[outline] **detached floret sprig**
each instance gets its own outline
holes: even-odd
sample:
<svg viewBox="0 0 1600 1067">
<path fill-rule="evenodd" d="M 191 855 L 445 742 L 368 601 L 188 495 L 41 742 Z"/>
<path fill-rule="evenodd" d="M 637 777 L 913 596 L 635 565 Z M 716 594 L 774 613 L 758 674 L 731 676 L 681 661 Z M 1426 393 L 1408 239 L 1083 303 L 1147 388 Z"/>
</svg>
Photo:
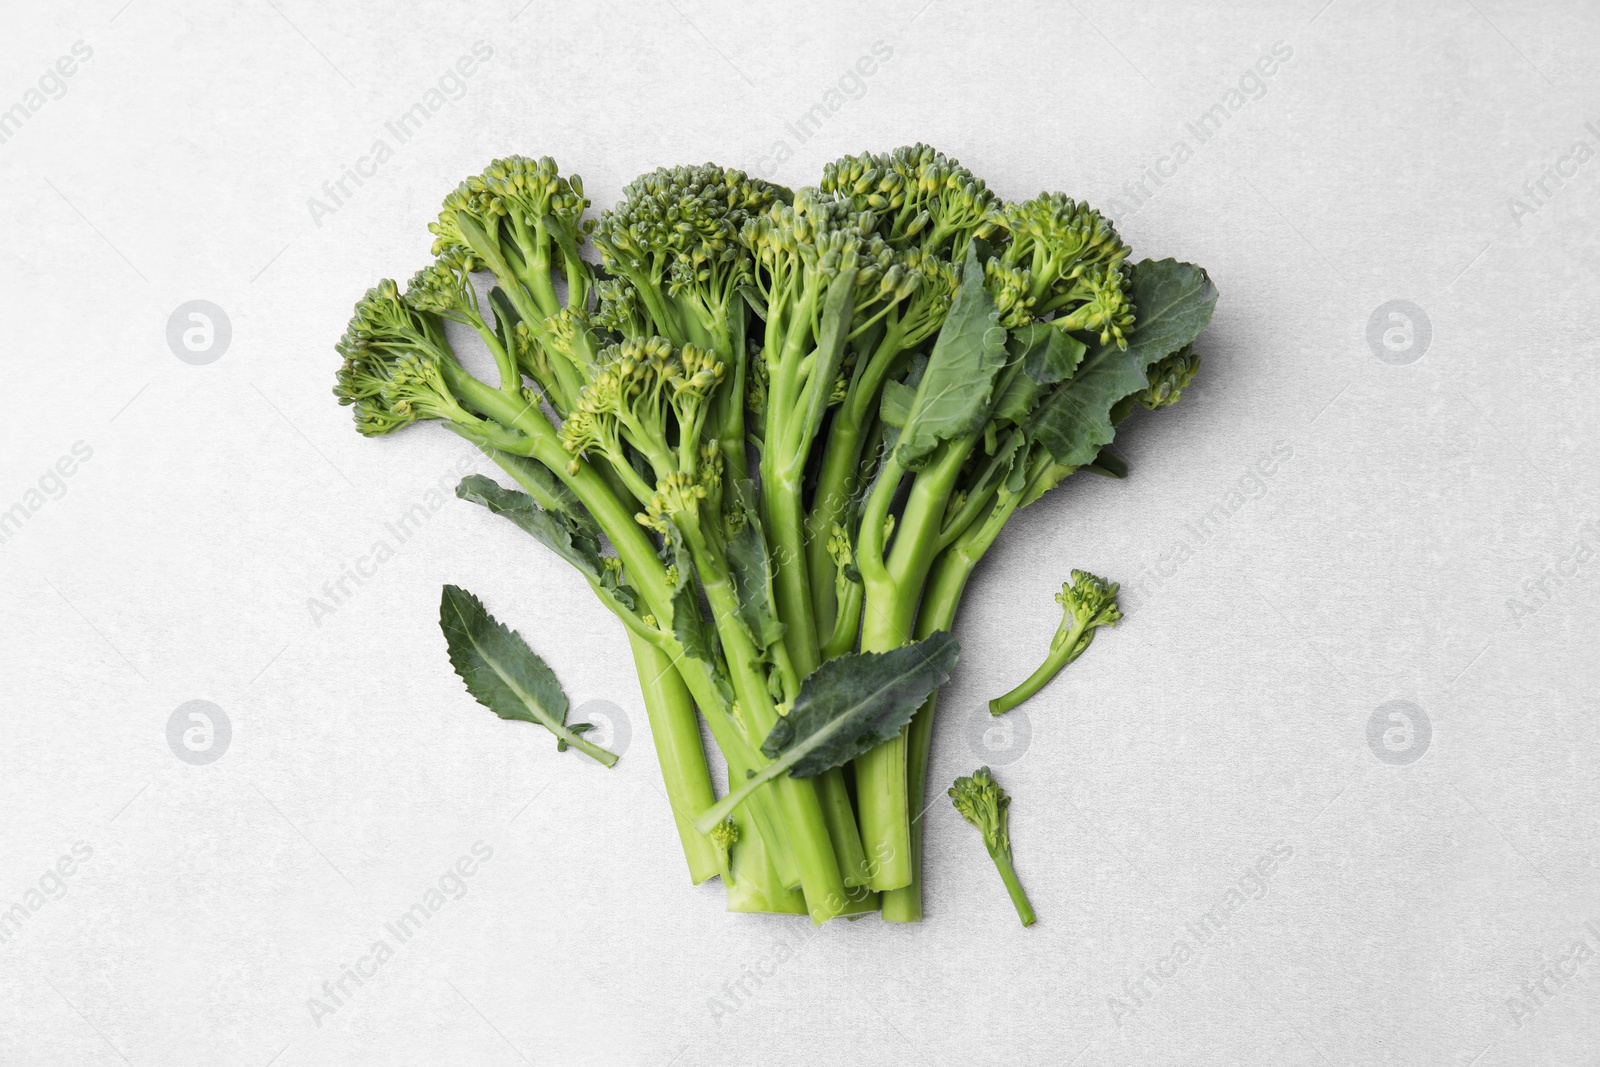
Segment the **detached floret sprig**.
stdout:
<svg viewBox="0 0 1600 1067">
<path fill-rule="evenodd" d="M 984 765 L 970 776 L 958 777 L 948 792 L 954 806 L 966 821 L 980 831 L 986 848 L 1002 879 L 1022 925 L 1027 928 L 1035 923 L 1036 916 L 1015 872 L 1009 835 L 1009 808 L 1011 799 L 993 778 L 988 767 Z"/>
<path fill-rule="evenodd" d="M 1116 600 L 1119 587 L 1087 572 L 1074 569 L 1070 580 L 1054 598 L 1064 609 L 1064 617 L 1053 638 L 1045 662 L 1015 689 L 989 702 L 990 712 L 997 716 L 1012 709 L 1036 693 L 1089 647 L 1097 629 L 1116 625 L 1123 617 Z"/>
</svg>

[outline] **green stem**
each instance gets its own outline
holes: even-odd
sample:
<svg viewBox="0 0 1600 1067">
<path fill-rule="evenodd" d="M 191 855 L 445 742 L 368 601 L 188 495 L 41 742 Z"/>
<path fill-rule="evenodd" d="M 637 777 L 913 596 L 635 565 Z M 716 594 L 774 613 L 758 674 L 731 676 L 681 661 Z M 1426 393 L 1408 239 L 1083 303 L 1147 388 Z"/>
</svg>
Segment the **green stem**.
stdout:
<svg viewBox="0 0 1600 1067">
<path fill-rule="evenodd" d="M 630 629 L 629 637 L 666 792 L 693 884 L 700 884 L 719 872 L 717 850 L 710 840 L 694 829 L 693 817 L 713 804 L 715 800 L 694 706 L 685 684 L 663 652 Z"/>
<path fill-rule="evenodd" d="M 878 863 L 868 883 L 875 890 L 892 890 L 909 884 L 913 876 L 906 782 L 906 735 L 903 731 L 854 760 L 862 843 Z M 869 590 L 868 607 L 863 617 L 861 651 L 887 651 L 909 642 L 916 601 L 898 599 L 886 605 L 874 605 Z"/>
<path fill-rule="evenodd" d="M 800 891 L 787 887 L 773 863 L 769 847 L 763 835 L 756 831 L 748 806 L 731 814 L 740 835 L 732 850 L 732 879 L 725 886 L 729 912 L 807 914 L 805 899 Z"/>
<path fill-rule="evenodd" d="M 727 659 L 729 674 L 752 736 L 764 738 L 776 722 L 776 713 L 755 648 L 739 622 L 739 602 L 725 564 L 693 523 L 686 523 L 682 530 L 695 558 L 695 566 L 712 611 Z M 801 884 L 813 922 L 820 923 L 841 913 L 846 900 L 845 888 L 815 783 L 783 776 L 772 782 L 788 833 L 788 844 L 800 874 Z"/>
<path fill-rule="evenodd" d="M 862 585 L 857 582 L 844 581 L 835 583 L 843 588 L 835 594 L 836 609 L 833 632 L 822 652 L 824 661 L 846 654 L 854 648 L 859 630 L 863 596 Z"/>
<path fill-rule="evenodd" d="M 866 590 L 861 643 L 862 652 L 883 652 L 912 641 L 912 630 L 923 588 L 938 548 L 940 522 L 972 441 L 950 441 L 940 446 L 942 452 L 915 478 L 889 558 L 879 574 L 863 566 Z M 908 776 L 908 727 L 895 737 L 859 757 L 855 762 L 863 846 L 881 862 L 870 886 L 884 892 L 905 887 L 914 880 L 915 864 L 911 841 L 911 807 Z"/>
<path fill-rule="evenodd" d="M 991 850 L 990 854 L 999 872 L 1022 925 L 1026 927 L 1033 925 L 1036 920 L 1036 916 L 1015 872 L 1009 850 Z"/>
<path fill-rule="evenodd" d="M 1052 641 L 1050 653 L 1042 664 L 1026 679 L 1013 689 L 1002 696 L 988 701 L 991 714 L 998 716 L 1014 708 L 1035 694 L 1081 653 L 1080 641 L 1084 628 L 1074 623 L 1069 629 L 1065 620 Z M 1067 619 L 1073 618 L 1069 612 Z"/>
<path fill-rule="evenodd" d="M 779 615 L 785 624 L 783 643 L 797 681 L 810 674 L 821 662 L 806 574 L 798 488 L 791 491 L 780 483 L 771 483 L 763 498 L 766 514 L 763 520 L 774 564 L 773 586 Z M 857 828 L 856 817 L 841 770 L 831 769 L 814 780 L 840 869 L 847 885 L 865 884 L 866 857 Z"/>
<path fill-rule="evenodd" d="M 775 457 L 775 451 L 770 451 L 763 461 L 763 523 L 773 564 L 773 587 L 778 613 L 785 626 L 783 641 L 799 677 L 806 677 L 820 662 L 820 650 L 807 575 L 807 562 L 802 521 L 799 484 L 770 473 L 770 457 Z"/>
<path fill-rule="evenodd" d="M 983 524 L 970 528 L 957 542 L 941 553 L 933 568 L 924 595 L 921 613 L 917 622 L 917 637 L 952 628 L 964 589 L 978 563 L 1018 505 L 1020 496 L 1003 492 Z M 920 811 L 924 811 L 927 773 L 936 708 L 936 694 L 915 714 L 908 732 L 907 791 Z M 922 814 L 911 823 L 912 878 L 908 884 L 884 895 L 881 912 L 885 921 L 916 922 L 923 918 L 921 866 L 923 830 Z"/>
</svg>

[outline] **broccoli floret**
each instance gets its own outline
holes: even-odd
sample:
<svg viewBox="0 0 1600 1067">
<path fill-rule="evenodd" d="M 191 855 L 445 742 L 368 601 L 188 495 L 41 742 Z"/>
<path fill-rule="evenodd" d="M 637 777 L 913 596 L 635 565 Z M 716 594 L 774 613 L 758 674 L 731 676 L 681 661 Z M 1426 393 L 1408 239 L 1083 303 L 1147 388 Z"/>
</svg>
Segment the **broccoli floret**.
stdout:
<svg viewBox="0 0 1600 1067">
<path fill-rule="evenodd" d="M 1182 390 L 1190 384 L 1200 367 L 1200 359 L 1190 344 L 1160 361 L 1148 371 L 1149 387 L 1139 395 L 1139 401 L 1147 410 L 1155 410 L 1173 405 L 1180 399 Z"/>
<path fill-rule="evenodd" d="M 438 256 L 453 248 L 464 248 L 495 273 L 506 290 L 515 294 L 518 281 L 531 295 L 536 307 L 517 307 L 524 319 L 538 321 L 563 307 L 553 285 L 552 270 L 561 263 L 571 291 L 567 298 L 573 306 L 583 306 L 587 298 L 587 271 L 580 264 L 578 248 L 594 221 L 582 218 L 589 202 L 583 195 L 581 177 L 561 177 L 557 163 L 548 156 L 535 161 L 518 155 L 492 161 L 481 174 L 466 179 L 446 197 L 437 221 L 428 227 L 435 235 L 432 252 Z"/>
<path fill-rule="evenodd" d="M 987 237 L 996 230 L 999 201 L 983 182 L 955 160 L 922 143 L 885 153 L 867 153 L 845 157 L 826 165 L 819 191 L 847 200 L 858 211 L 872 214 L 878 232 L 896 248 L 919 247 L 926 252 L 960 256 L 972 237 Z"/>
<path fill-rule="evenodd" d="M 605 321 L 614 328 L 661 334 L 679 345 L 693 341 L 731 358 L 730 317 L 735 311 L 739 288 L 750 283 L 753 271 L 751 253 L 739 238 L 745 224 L 782 199 L 782 189 L 742 172 L 710 164 L 657 169 L 626 185 L 622 202 L 603 213 L 593 236 L 607 269 L 622 282 L 603 291 Z"/>
<path fill-rule="evenodd" d="M 1139 406 L 1152 411 L 1172 406 L 1180 400 L 1183 391 L 1191 382 L 1200 368 L 1200 357 L 1194 352 L 1192 342 L 1147 369 L 1147 388 L 1122 399 L 1113 408 L 1111 414 L 1113 424 L 1120 424 Z"/>
<path fill-rule="evenodd" d="M 420 420 L 443 419 L 467 424 L 479 421 L 463 408 L 446 378 L 456 361 L 433 322 L 402 300 L 395 282 L 386 278 L 362 297 L 336 349 L 343 358 L 334 391 L 342 405 L 352 406 L 358 431 L 367 436 L 381 436 Z"/>
<path fill-rule="evenodd" d="M 1064 328 L 1098 333 L 1102 344 L 1114 342 L 1126 349 L 1126 332 L 1131 330 L 1135 313 L 1128 295 L 1129 278 L 1122 266 L 1130 251 L 1109 221 L 1091 206 L 1060 194 L 1045 193 L 1032 200 L 1005 205 L 1001 217 L 1010 240 L 999 258 L 1006 272 L 1007 299 L 1039 318 L 1054 317 L 1063 320 Z"/>
<path fill-rule="evenodd" d="M 1064 618 L 1052 640 L 1049 653 L 1045 661 L 1027 680 L 1005 695 L 989 701 L 991 713 L 998 716 L 1012 709 L 1034 694 L 1089 647 L 1098 627 L 1113 626 L 1123 617 L 1116 602 L 1119 586 L 1084 571 L 1072 570 L 1070 583 L 1065 583 L 1055 600 L 1064 607 Z"/>
<path fill-rule="evenodd" d="M 564 446 L 576 456 L 592 448 L 608 457 L 624 476 L 630 473 L 624 441 L 644 456 L 658 479 L 678 471 L 692 477 L 698 468 L 700 433 L 706 413 L 706 402 L 725 379 L 725 364 L 691 343 L 676 349 L 666 338 L 655 337 L 640 341 L 625 341 L 602 350 L 597 371 L 578 395 L 560 433 Z"/>
<path fill-rule="evenodd" d="M 732 846 L 738 842 L 740 834 L 739 827 L 730 816 L 712 828 L 708 835 L 716 851 L 720 875 L 725 885 L 733 885 L 734 879 L 731 871 L 730 858 Z"/>
<path fill-rule="evenodd" d="M 957 778 L 947 793 L 963 818 L 982 833 L 986 848 L 997 868 L 1023 926 L 1032 926 L 1036 920 L 1034 911 L 1015 873 L 1008 830 L 1008 813 L 1011 799 L 993 778 L 987 766 L 978 768 L 971 776 Z"/>
</svg>

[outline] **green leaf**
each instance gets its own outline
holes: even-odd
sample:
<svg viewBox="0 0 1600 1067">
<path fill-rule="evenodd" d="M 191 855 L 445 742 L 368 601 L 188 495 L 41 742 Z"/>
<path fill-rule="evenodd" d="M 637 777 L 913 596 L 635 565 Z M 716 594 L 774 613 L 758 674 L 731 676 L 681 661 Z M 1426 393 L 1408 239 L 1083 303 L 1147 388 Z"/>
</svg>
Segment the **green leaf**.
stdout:
<svg viewBox="0 0 1600 1067">
<path fill-rule="evenodd" d="M 703 615 L 696 585 L 693 579 L 693 567 L 690 556 L 676 528 L 669 525 L 667 536 L 662 548 L 662 558 L 677 567 L 678 581 L 671 600 L 672 615 L 671 624 L 673 633 L 687 655 L 708 665 L 714 674 L 720 673 L 721 648 L 715 633 Z"/>
<path fill-rule="evenodd" d="M 603 534 L 599 525 L 573 492 L 566 486 L 550 468 L 537 461 L 497 449 L 491 456 L 500 467 L 510 474 L 539 507 L 559 513 L 574 523 L 597 542 Z"/>
<path fill-rule="evenodd" d="M 1029 416 L 1037 405 L 1046 388 L 1025 373 L 1012 373 L 1008 378 L 996 402 L 993 417 L 989 425 L 1008 422 L 1015 425 L 1025 425 Z"/>
<path fill-rule="evenodd" d="M 1014 331 L 1008 346 L 1013 358 L 1021 357 L 1026 375 L 1033 381 L 1043 385 L 1053 384 L 1069 377 L 1080 363 L 1086 351 L 1085 344 L 1063 330 L 1044 323 L 1033 323 Z"/>
<path fill-rule="evenodd" d="M 1008 449 L 1010 454 L 1003 485 L 1009 493 L 1020 493 L 1026 485 L 1032 443 L 1022 431 L 1014 431 L 1009 442 Z"/>
<path fill-rule="evenodd" d="M 784 625 L 778 618 L 772 599 L 770 563 L 761 525 L 754 504 L 755 486 L 747 480 L 737 480 L 731 486 L 735 494 L 734 506 L 740 510 L 743 521 L 738 530 L 727 541 L 726 556 L 739 604 L 739 620 L 758 647 L 764 651 L 783 637 Z"/>
<path fill-rule="evenodd" d="M 941 441 L 976 433 L 990 415 L 994 379 L 1005 362 L 1006 331 L 998 323 L 998 308 L 984 286 L 983 263 L 975 253 L 966 256 L 963 279 L 935 343 L 897 450 L 897 457 L 907 470 L 918 470 Z"/>
<path fill-rule="evenodd" d="M 457 486 L 456 495 L 461 499 L 480 504 L 493 513 L 505 517 L 584 573 L 598 580 L 601 570 L 599 542 L 562 515 L 542 508 L 526 493 L 506 488 L 486 476 L 475 474 L 463 479 Z"/>
<path fill-rule="evenodd" d="M 858 756 L 899 733 L 931 693 L 947 679 L 957 660 L 960 646 L 952 633 L 940 631 L 921 641 L 884 653 L 855 653 L 828 660 L 804 679 L 792 709 L 774 725 L 761 747 L 763 753 L 773 761 L 738 785 L 696 820 L 696 828 L 705 833 L 736 809 L 756 788 L 785 773 L 801 778 L 817 776 Z"/>
<path fill-rule="evenodd" d="M 504 719 L 539 723 L 558 738 L 558 749 L 570 745 L 609 767 L 615 764 L 619 757 L 584 740 L 581 735 L 588 724 L 566 724 L 568 699 L 551 669 L 527 644 L 521 636 L 494 619 L 474 595 L 454 585 L 443 586 L 439 621 L 447 643 L 451 663 L 474 698 Z"/>
<path fill-rule="evenodd" d="M 473 474 L 463 479 L 457 486 L 456 495 L 462 499 L 480 504 L 493 513 L 508 519 L 572 565 L 587 578 L 608 588 L 626 608 L 633 609 L 637 602 L 633 590 L 616 582 L 613 575 L 606 571 L 602 559 L 600 542 L 574 518 L 562 513 L 541 508 L 529 494 L 509 489 L 482 475 Z"/>
<path fill-rule="evenodd" d="M 695 587 L 691 583 L 678 586 L 672 598 L 673 618 L 672 622 L 674 635 L 689 656 L 716 667 L 719 661 L 720 652 L 714 632 L 710 630 L 702 613 Z"/>
<path fill-rule="evenodd" d="M 916 396 L 916 390 L 900 381 L 891 381 L 885 383 L 881 394 L 880 407 L 880 414 L 884 423 L 895 428 L 904 428 Z"/>
<path fill-rule="evenodd" d="M 1135 328 L 1125 351 L 1112 344 L 1099 346 L 1083 360 L 1072 377 L 1059 385 L 1045 400 L 1029 424 L 1033 435 L 1060 465 L 1077 467 L 1089 464 L 1114 435 L 1112 410 L 1120 400 L 1147 387 L 1147 368 L 1196 338 L 1211 319 L 1218 294 L 1203 268 L 1168 259 L 1142 261 L 1133 268 L 1132 297 L 1137 309 Z"/>
<path fill-rule="evenodd" d="M 504 351 L 508 353 L 516 353 L 515 328 L 520 320 L 520 316 L 511 303 L 506 293 L 498 285 L 491 288 L 489 295 L 490 303 L 494 313 L 495 325 L 495 332 Z"/>
<path fill-rule="evenodd" d="M 951 632 L 941 631 L 921 641 L 885 653 L 853 653 L 827 661 L 803 680 L 792 710 L 775 724 L 762 746 L 762 753 L 789 766 L 792 777 L 812 777 L 843 764 L 897 734 L 932 692 L 947 679 L 959 655 L 959 643 Z"/>
<path fill-rule="evenodd" d="M 828 401 L 844 357 L 853 314 L 856 291 L 856 275 L 851 272 L 842 272 L 831 281 L 822 303 L 822 312 L 816 333 L 814 350 L 810 357 L 813 362 L 808 374 L 805 394 L 806 410 L 801 414 L 802 442 L 808 446 L 820 429 L 829 405 Z M 805 455 L 804 448 L 798 462 L 803 466 Z"/>
<path fill-rule="evenodd" d="M 1050 386 L 1070 376 L 1082 360 L 1087 348 L 1081 341 L 1046 323 L 1032 323 L 1012 331 L 1007 343 L 1008 369 L 999 377 L 1002 382 L 990 426 L 997 422 L 1024 425 Z"/>
<path fill-rule="evenodd" d="M 750 285 L 737 287 L 736 293 L 741 296 L 754 314 L 765 323 L 768 312 L 766 300 L 759 290 Z"/>
</svg>

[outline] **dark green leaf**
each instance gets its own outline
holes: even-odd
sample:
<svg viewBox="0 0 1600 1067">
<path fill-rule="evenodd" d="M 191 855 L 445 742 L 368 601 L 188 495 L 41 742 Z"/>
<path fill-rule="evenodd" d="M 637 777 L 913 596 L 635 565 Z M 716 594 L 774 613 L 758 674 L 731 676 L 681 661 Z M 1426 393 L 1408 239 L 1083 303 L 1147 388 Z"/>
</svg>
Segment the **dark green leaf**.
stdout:
<svg viewBox="0 0 1600 1067">
<path fill-rule="evenodd" d="M 1014 431 L 1010 444 L 1011 449 L 1010 460 L 1003 483 L 1006 490 L 1011 493 L 1020 493 L 1026 485 L 1031 447 L 1031 441 L 1020 431 Z"/>
<path fill-rule="evenodd" d="M 500 467 L 510 474 L 539 507 L 560 513 L 597 541 L 601 539 L 601 530 L 598 524 L 572 491 L 562 482 L 550 468 L 534 460 L 497 450 L 491 456 Z"/>
<path fill-rule="evenodd" d="M 994 379 L 1005 362 L 1006 331 L 998 323 L 998 309 L 984 285 L 983 264 L 975 254 L 966 256 L 963 280 L 938 336 L 897 449 L 897 457 L 906 470 L 918 470 L 941 441 L 977 433 L 990 414 Z"/>
<path fill-rule="evenodd" d="M 783 637 L 784 624 L 779 621 L 772 599 L 770 563 L 766 544 L 755 505 L 753 483 L 741 479 L 730 484 L 735 496 L 734 506 L 741 511 L 743 520 L 739 528 L 728 540 L 726 556 L 738 599 L 740 621 L 759 649 L 765 650 Z"/>
<path fill-rule="evenodd" d="M 1146 368 L 1193 340 L 1210 321 L 1218 294 L 1203 268 L 1169 259 L 1158 261 L 1143 260 L 1133 268 L 1132 292 L 1137 311 L 1135 328 L 1125 351 L 1112 344 L 1099 346 L 1083 360 L 1072 377 L 1058 386 L 1045 400 L 1029 424 L 1034 437 L 1047 448 L 1059 464 L 1076 467 L 1089 464 L 1113 436 L 1112 410 L 1120 400 L 1147 387 Z"/>
<path fill-rule="evenodd" d="M 443 586 L 439 621 L 447 643 L 450 661 L 474 698 L 504 719 L 537 723 L 549 729 L 558 739 L 558 745 L 576 748 L 607 766 L 615 765 L 618 757 L 582 739 L 581 730 L 565 723 L 569 700 L 549 667 L 527 644 L 522 637 L 493 618 L 474 595 L 454 585 Z"/>
<path fill-rule="evenodd" d="M 761 748 L 769 759 L 786 763 L 793 777 L 812 777 L 843 764 L 897 734 L 931 693 L 948 678 L 959 654 L 959 645 L 952 633 L 941 631 L 924 640 L 884 653 L 852 653 L 827 661 L 803 680 L 793 708 L 775 724 Z"/>
<path fill-rule="evenodd" d="M 689 554 L 676 528 L 669 526 L 666 541 L 663 547 L 664 558 L 677 567 L 678 581 L 671 600 L 672 614 L 671 624 L 674 636 L 682 646 L 685 654 L 710 666 L 714 673 L 720 670 L 721 649 L 714 631 L 703 615 L 696 585 L 693 579 L 693 567 Z"/>
<path fill-rule="evenodd" d="M 990 426 L 998 422 L 1025 426 L 1029 416 L 1037 405 L 1046 388 L 1025 373 L 1010 373 L 998 397 Z"/>
<path fill-rule="evenodd" d="M 741 296 L 754 314 L 764 322 L 767 317 L 767 306 L 766 301 L 760 291 L 753 286 L 742 286 L 737 289 L 737 293 Z"/>
<path fill-rule="evenodd" d="M 508 343 L 517 323 L 521 321 L 520 317 L 509 297 L 501 287 L 497 285 L 491 288 L 489 295 L 491 306 L 494 312 L 497 331 L 501 333 L 502 344 L 507 346 L 506 352 L 514 352 L 515 348 Z"/>
<path fill-rule="evenodd" d="M 915 389 L 901 382 L 889 381 L 883 387 L 880 403 L 880 415 L 884 423 L 892 427 L 903 428 L 909 415 L 916 396 Z"/>
<path fill-rule="evenodd" d="M 633 589 L 617 583 L 615 572 L 605 570 L 599 540 L 570 515 L 542 508 L 526 493 L 505 488 L 487 477 L 474 474 L 463 479 L 456 489 L 457 497 L 480 504 L 493 513 L 505 517 L 571 564 L 587 578 L 609 589 L 623 606 L 632 609 L 637 603 Z M 581 509 L 573 514 L 589 517 Z"/>
<path fill-rule="evenodd" d="M 716 637 L 703 616 L 697 594 L 691 582 L 678 587 L 673 596 L 671 603 L 673 611 L 673 633 L 689 656 L 716 667 L 719 660 L 720 652 Z"/>
<path fill-rule="evenodd" d="M 601 570 L 599 541 L 589 536 L 574 523 L 563 515 L 540 508 L 528 494 L 507 488 L 482 475 L 474 474 L 463 479 L 457 486 L 456 495 L 462 499 L 480 504 L 493 513 L 507 518 L 588 576 L 599 579 Z"/>
<path fill-rule="evenodd" d="M 1063 330 L 1043 323 L 1034 323 L 1015 331 L 1008 346 L 1013 357 L 1021 356 L 1026 375 L 1039 384 L 1048 385 L 1068 378 L 1078 366 L 1086 351 L 1086 345 Z"/>
<path fill-rule="evenodd" d="M 734 811 L 755 789 L 786 772 L 795 777 L 813 777 L 840 765 L 898 734 L 928 697 L 949 676 L 958 656 L 959 644 L 951 633 L 940 631 L 921 641 L 889 652 L 848 654 L 828 661 L 804 679 L 793 708 L 775 724 L 761 749 L 773 761 L 735 788 L 696 819 L 696 828 L 704 833 Z"/>
</svg>

